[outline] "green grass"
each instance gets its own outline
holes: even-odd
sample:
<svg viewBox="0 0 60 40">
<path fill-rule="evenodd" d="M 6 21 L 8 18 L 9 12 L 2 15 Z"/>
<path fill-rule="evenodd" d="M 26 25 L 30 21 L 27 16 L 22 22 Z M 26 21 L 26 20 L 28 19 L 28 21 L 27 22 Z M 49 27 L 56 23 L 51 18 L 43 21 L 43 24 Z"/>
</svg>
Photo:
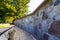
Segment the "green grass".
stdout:
<svg viewBox="0 0 60 40">
<path fill-rule="evenodd" d="M 10 24 L 0 24 L 0 28 L 6 28 L 10 26 Z"/>
<path fill-rule="evenodd" d="M 9 30 L 9 33 L 15 32 L 13 30 Z"/>
</svg>

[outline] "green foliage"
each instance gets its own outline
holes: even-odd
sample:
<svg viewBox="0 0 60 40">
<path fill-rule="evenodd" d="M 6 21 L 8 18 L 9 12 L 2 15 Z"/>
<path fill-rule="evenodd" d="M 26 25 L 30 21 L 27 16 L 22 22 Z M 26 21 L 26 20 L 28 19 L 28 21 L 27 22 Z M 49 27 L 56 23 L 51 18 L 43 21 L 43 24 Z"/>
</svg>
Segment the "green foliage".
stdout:
<svg viewBox="0 0 60 40">
<path fill-rule="evenodd" d="M 25 15 L 28 11 L 28 5 L 26 4 L 28 4 L 30 0 L 0 0 L 0 23 L 9 22 L 7 23 L 12 23 L 13 20 L 21 17 L 25 16 Z"/>
</svg>

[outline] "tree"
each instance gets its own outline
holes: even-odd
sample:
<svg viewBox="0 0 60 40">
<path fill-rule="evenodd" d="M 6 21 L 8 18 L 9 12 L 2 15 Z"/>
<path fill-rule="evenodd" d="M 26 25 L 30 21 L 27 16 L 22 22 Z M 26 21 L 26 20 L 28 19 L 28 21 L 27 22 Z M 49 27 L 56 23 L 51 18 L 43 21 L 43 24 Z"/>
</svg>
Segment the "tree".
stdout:
<svg viewBox="0 0 60 40">
<path fill-rule="evenodd" d="M 26 4 L 28 4 L 30 0 L 0 0 L 0 23 L 5 23 L 3 22 L 7 23 L 5 22 L 9 23 L 12 23 L 13 21 L 14 20 L 21 17 L 25 16 L 25 15 L 28 11 L 28 5 Z"/>
</svg>

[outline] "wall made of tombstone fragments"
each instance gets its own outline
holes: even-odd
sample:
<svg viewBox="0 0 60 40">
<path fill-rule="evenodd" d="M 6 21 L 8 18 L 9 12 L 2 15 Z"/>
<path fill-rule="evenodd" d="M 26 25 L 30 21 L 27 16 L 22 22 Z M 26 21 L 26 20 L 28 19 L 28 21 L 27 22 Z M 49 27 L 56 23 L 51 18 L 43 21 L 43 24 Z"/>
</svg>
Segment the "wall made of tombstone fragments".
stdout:
<svg viewBox="0 0 60 40">
<path fill-rule="evenodd" d="M 49 5 L 47 5 L 42 9 L 37 12 L 33 15 L 28 16 L 24 18 L 17 20 L 14 22 L 16 26 L 17 25 L 20 29 L 21 28 L 35 36 L 37 39 L 38 40 L 42 39 L 41 40 L 43 39 L 43 35 L 44 33 L 48 33 L 48 29 L 50 28 L 52 22 L 56 20 L 60 20 L 60 1 L 58 0 L 53 0 L 53 2 L 48 4 Z"/>
</svg>

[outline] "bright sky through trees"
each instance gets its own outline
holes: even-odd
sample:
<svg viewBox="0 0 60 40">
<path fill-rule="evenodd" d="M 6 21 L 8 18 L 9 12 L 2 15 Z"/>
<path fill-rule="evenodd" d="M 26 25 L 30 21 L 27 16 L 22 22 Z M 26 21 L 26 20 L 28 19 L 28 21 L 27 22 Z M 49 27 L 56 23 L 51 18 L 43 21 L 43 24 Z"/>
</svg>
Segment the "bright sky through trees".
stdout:
<svg viewBox="0 0 60 40">
<path fill-rule="evenodd" d="M 28 14 L 32 13 L 34 10 L 45 0 L 30 0 L 30 3 L 28 4 L 29 6 L 29 10 L 30 12 Z"/>
</svg>

